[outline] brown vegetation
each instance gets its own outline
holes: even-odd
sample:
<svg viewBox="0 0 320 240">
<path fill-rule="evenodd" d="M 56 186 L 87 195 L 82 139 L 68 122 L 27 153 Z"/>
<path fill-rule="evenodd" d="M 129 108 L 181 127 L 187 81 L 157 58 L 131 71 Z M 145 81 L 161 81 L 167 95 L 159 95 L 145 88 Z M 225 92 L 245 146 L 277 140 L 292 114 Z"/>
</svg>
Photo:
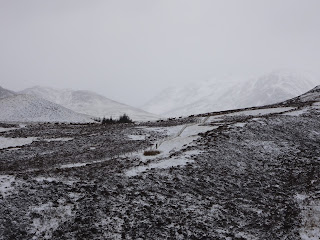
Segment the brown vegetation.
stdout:
<svg viewBox="0 0 320 240">
<path fill-rule="evenodd" d="M 144 152 L 144 156 L 152 156 L 160 154 L 160 151 L 156 150 L 149 150 Z"/>
</svg>

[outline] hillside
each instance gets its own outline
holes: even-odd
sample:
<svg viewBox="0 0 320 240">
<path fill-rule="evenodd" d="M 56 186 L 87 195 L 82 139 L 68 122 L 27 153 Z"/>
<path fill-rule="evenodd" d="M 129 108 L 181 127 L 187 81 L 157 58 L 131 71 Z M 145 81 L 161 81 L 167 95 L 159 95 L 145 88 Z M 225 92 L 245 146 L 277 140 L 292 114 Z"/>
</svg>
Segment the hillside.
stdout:
<svg viewBox="0 0 320 240">
<path fill-rule="evenodd" d="M 192 117 L 129 125 L 105 125 L 97 124 L 81 125 L 33 124 L 0 132 L 0 222 L 0 239 L 247 239 L 296 239 L 311 240 L 318 239 L 320 228 L 320 147 L 320 93 L 320 86 L 288 101 L 277 104 L 247 109 L 234 109 L 229 111 L 207 113 Z M 143 151 L 157 148 L 160 153 L 154 156 L 145 156 Z"/>
<path fill-rule="evenodd" d="M 91 116 L 100 117 L 110 117 L 117 118 L 122 115 L 125 114 L 129 115 L 130 118 L 136 121 L 140 121 L 155 120 L 160 118 L 154 114 L 149 113 L 144 111 L 130 106 L 116 102 L 96 93 L 88 91 L 78 91 L 67 89 L 56 89 L 45 87 L 36 86 L 38 87 L 29 88 L 22 91 L 21 93 L 36 96 L 47 100 L 63 106 L 76 112 L 86 114 Z"/>
<path fill-rule="evenodd" d="M 179 112 L 179 109 L 183 109 L 187 106 L 190 106 L 195 103 L 202 101 L 205 99 L 210 97 L 212 102 L 216 102 L 219 98 L 226 94 L 227 91 L 234 86 L 234 81 L 230 80 L 223 81 L 218 79 L 212 79 L 214 80 L 189 83 L 185 85 L 176 86 L 167 88 L 161 92 L 156 96 L 147 102 L 142 107 L 144 110 L 158 114 L 171 116 L 170 112 Z M 189 113 L 194 110 L 190 110 Z"/>
<path fill-rule="evenodd" d="M 320 102 L 320 85 L 303 94 L 299 96 L 294 98 L 284 102 L 288 104 L 293 103 L 299 103 L 312 102 L 316 102 L 313 104 L 317 104 L 317 102 Z"/>
<path fill-rule="evenodd" d="M 0 86 L 0 99 L 8 97 L 15 96 L 16 94 L 15 92 L 5 89 Z"/>
<path fill-rule="evenodd" d="M 28 95 L 22 95 L 18 95 L 1 99 L 0 100 L 0 121 L 4 121 L 31 122 L 80 122 L 78 123 L 93 122 L 92 117 L 72 111 L 59 105 L 37 97 Z"/>
<path fill-rule="evenodd" d="M 200 88 L 206 88 L 206 92 L 197 91 L 198 87 L 191 92 L 196 95 L 198 99 L 196 101 L 188 102 L 189 95 L 184 88 L 176 89 L 174 94 L 175 96 L 171 95 L 169 90 L 167 97 L 164 92 L 153 99 L 150 104 L 148 104 L 143 108 L 151 112 L 160 113 L 166 116 L 187 116 L 193 114 L 241 108 L 247 107 L 260 106 L 276 103 L 292 98 L 305 92 L 314 87 L 320 83 L 313 79 L 313 78 L 303 74 L 286 71 L 276 71 L 256 79 L 253 79 L 245 82 L 237 83 L 228 82 L 226 83 L 222 82 L 215 84 L 205 84 Z M 178 95 L 179 101 L 185 103 L 175 106 L 166 104 L 167 100 Z M 191 99 L 196 99 L 193 95 Z"/>
</svg>

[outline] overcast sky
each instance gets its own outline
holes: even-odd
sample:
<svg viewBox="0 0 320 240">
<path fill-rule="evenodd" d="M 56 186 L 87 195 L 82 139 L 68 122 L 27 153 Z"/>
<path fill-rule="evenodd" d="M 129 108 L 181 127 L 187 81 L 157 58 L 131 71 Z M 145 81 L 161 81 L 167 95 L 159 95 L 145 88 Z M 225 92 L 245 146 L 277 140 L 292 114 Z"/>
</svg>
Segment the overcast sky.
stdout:
<svg viewBox="0 0 320 240">
<path fill-rule="evenodd" d="M 47 0 L 0 0 L 0 86 L 14 90 L 19 90 L 36 85 L 40 85 L 61 88 L 85 89 L 95 91 L 115 100 L 138 106 L 169 85 L 229 76 L 241 79 L 265 73 L 281 68 L 308 71 L 320 77 L 320 0 L 191 0 L 117 0 L 113 1 L 103 0 Z"/>
</svg>

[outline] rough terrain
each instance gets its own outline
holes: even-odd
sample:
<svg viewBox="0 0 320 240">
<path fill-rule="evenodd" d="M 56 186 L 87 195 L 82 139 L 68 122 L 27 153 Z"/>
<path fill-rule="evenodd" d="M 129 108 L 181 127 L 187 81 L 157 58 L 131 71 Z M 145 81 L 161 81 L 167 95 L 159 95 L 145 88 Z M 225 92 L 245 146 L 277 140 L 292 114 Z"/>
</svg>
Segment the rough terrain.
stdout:
<svg viewBox="0 0 320 240">
<path fill-rule="evenodd" d="M 71 125 L 67 124 L 30 124 L 24 127 L 7 124 L 1 125 L 2 144 L 15 138 L 21 145 L 0 147 L 0 239 L 318 239 L 320 222 L 320 131 L 319 88 L 299 98 L 277 105 L 247 109 L 213 113 L 185 118 L 139 124 L 129 124 L 105 126 L 98 124 Z M 149 157 L 143 156 L 143 151 L 156 148 L 161 151 L 159 155 Z"/>
</svg>

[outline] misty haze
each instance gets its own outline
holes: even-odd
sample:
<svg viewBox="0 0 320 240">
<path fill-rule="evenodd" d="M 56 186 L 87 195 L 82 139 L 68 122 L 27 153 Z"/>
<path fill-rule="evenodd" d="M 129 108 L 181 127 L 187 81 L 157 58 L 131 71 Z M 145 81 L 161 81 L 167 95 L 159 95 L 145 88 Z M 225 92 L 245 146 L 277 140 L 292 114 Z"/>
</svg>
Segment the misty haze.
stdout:
<svg viewBox="0 0 320 240">
<path fill-rule="evenodd" d="M 316 0 L 224 0 L 170 0 L 157 1 L 137 0 L 133 1 L 97 0 L 14 1 L 0 0 L 0 240 L 15 239 L 235 239 L 294 239 L 313 240 L 320 239 L 320 143 L 320 2 Z"/>
</svg>

